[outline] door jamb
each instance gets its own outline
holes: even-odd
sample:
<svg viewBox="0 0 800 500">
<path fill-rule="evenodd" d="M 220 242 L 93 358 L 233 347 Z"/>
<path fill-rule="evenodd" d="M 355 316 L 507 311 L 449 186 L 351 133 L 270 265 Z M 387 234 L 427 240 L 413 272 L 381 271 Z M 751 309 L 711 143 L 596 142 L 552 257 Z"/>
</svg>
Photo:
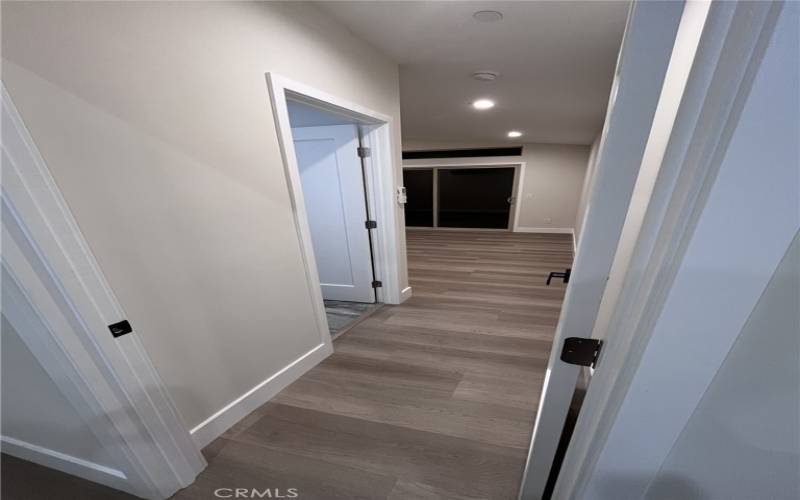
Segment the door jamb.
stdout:
<svg viewBox="0 0 800 500">
<path fill-rule="evenodd" d="M 400 239 L 397 234 L 398 220 L 397 205 L 395 201 L 395 180 L 392 141 L 392 117 L 326 93 L 304 84 L 271 72 L 266 76 L 292 209 L 307 281 L 321 340 L 329 349 L 333 348 L 328 328 L 320 286 L 319 276 L 312 245 L 293 140 L 287 104 L 289 99 L 332 113 L 344 116 L 359 123 L 364 147 L 368 147 L 372 154 L 364 159 L 369 209 L 378 225 L 377 229 L 373 230 L 375 279 L 382 282 L 382 286 L 376 290 L 377 301 L 390 304 L 398 304 L 410 296 L 410 289 L 401 292 L 398 261 Z"/>
<path fill-rule="evenodd" d="M 609 337 L 585 399 L 552 498 L 577 498 L 586 485 L 647 346 L 654 326 L 684 255 L 717 173 L 775 26 L 782 4 L 778 2 L 734 3 L 720 2 L 711 4 L 695 59 L 703 63 L 693 65 L 672 130 L 653 192 L 647 208 L 625 280 L 608 326 L 608 332 L 614 332 L 614 338 Z"/>
<path fill-rule="evenodd" d="M 573 336 L 588 337 L 596 320 L 598 311 L 626 217 L 662 90 L 683 8 L 683 2 L 634 2 L 631 7 L 612 86 L 606 118 L 599 146 L 595 178 L 572 270 L 550 354 L 518 498 L 522 500 L 539 500 L 545 491 L 564 424 L 581 368 L 561 361 L 560 356 L 564 339 Z"/>
<path fill-rule="evenodd" d="M 122 487 L 146 498 L 166 498 L 192 483 L 206 463 L 135 331 L 118 338 L 112 338 L 107 326 L 125 318 L 126 314 L 114 295 L 12 100 L 2 85 L 2 149 L 4 154 L 2 191 L 3 245 L 2 265 L 4 278 L 9 280 L 9 298 L 15 305 L 4 312 L 12 325 L 17 324 L 20 337 L 117 463 L 122 477 L 113 480 L 112 487 Z M 62 460 L 64 466 L 102 480 L 101 469 L 49 449 L 49 456 Z"/>
</svg>

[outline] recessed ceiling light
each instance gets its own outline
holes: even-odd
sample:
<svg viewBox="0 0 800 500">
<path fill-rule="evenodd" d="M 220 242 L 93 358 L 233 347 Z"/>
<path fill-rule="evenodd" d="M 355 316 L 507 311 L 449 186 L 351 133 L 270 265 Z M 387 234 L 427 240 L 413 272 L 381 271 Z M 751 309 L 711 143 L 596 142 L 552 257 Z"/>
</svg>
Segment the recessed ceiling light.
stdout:
<svg viewBox="0 0 800 500">
<path fill-rule="evenodd" d="M 499 21 L 503 19 L 503 15 L 501 12 L 492 10 L 485 10 L 483 11 L 478 11 L 473 14 L 474 19 L 480 22 L 494 22 Z"/>
<path fill-rule="evenodd" d="M 492 81 L 498 78 L 499 74 L 498 72 L 486 70 L 477 71 L 472 73 L 472 77 L 477 80 L 484 81 Z"/>
<path fill-rule="evenodd" d="M 523 135 L 522 132 L 513 130 L 515 131 L 509 131 L 506 135 L 510 138 L 517 138 L 522 136 Z"/>
<path fill-rule="evenodd" d="M 489 109 L 495 106 L 494 101 L 487 99 L 478 99 L 471 104 L 476 109 L 480 110 L 484 110 Z"/>
</svg>

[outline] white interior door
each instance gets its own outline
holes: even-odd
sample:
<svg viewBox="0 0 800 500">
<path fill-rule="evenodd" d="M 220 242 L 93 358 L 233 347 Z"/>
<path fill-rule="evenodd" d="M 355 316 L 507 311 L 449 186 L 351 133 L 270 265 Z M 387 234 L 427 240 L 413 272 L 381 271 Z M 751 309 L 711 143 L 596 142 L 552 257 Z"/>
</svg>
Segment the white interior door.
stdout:
<svg viewBox="0 0 800 500">
<path fill-rule="evenodd" d="M 358 155 L 358 132 L 355 125 L 334 125 L 328 126 L 296 128 L 292 131 L 315 258 L 324 299 L 360 302 L 375 302 L 369 232 L 366 227 L 367 211 L 361 160 Z"/>
<path fill-rule="evenodd" d="M 653 124 L 683 9 L 683 2 L 635 2 L 632 8 L 622 45 L 604 129 L 599 148 L 596 171 L 574 263 L 548 364 L 519 498 L 527 500 L 540 500 L 543 496 L 581 367 L 560 360 L 565 340 L 570 337 L 590 338 L 605 289 Z"/>
</svg>

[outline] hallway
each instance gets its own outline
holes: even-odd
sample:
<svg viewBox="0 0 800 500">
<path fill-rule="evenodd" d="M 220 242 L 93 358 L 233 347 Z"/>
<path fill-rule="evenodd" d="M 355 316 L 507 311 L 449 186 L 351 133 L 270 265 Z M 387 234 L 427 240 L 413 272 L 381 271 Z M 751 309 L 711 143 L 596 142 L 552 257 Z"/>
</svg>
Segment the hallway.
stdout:
<svg viewBox="0 0 800 500">
<path fill-rule="evenodd" d="M 548 272 L 570 266 L 573 246 L 569 235 L 410 230 L 406 235 L 413 297 L 401 306 L 383 308 L 336 340 L 334 354 L 204 449 L 209 465 L 193 485 L 175 495 L 182 499 L 212 498 L 216 488 L 298 489 L 300 498 L 341 499 L 477 498 L 510 499 L 516 497 L 551 342 L 563 297 L 564 285 L 543 286 Z"/>
<path fill-rule="evenodd" d="M 800 173 L 800 2 L 591 0 L 457 1 L 341 1 L 72 2 L 0 1 L 2 273 L 0 291 L 0 500 L 207 500 L 238 498 L 343 500 L 754 499 L 800 500 Z"/>
<path fill-rule="evenodd" d="M 209 499 L 218 488 L 277 489 L 283 494 L 294 487 L 302 499 L 516 499 L 549 350 L 565 289 L 561 283 L 543 286 L 548 272 L 569 266 L 572 258 L 571 237 L 558 234 L 409 230 L 407 240 L 413 297 L 401 306 L 386 306 L 335 340 L 335 353 L 270 401 L 241 421 L 203 451 L 209 463 L 196 482 L 173 497 L 180 499 Z M 125 494 L 27 462 L 4 456 L 4 464 L 26 480 L 13 488 L 6 481 L 2 494 L 12 500 L 49 498 L 47 485 L 59 480 L 63 494 L 78 498 L 133 498 Z"/>
</svg>

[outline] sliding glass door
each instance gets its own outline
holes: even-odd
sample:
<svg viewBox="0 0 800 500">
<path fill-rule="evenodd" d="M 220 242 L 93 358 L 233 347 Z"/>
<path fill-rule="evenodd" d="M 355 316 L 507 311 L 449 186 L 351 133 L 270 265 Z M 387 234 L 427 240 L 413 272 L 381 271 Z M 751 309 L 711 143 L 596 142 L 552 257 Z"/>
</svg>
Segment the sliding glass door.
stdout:
<svg viewBox="0 0 800 500">
<path fill-rule="evenodd" d="M 488 228 L 503 229 L 508 228 L 514 176 L 514 168 L 464 168 L 460 169 L 438 169 L 438 227 L 473 228 Z"/>
<path fill-rule="evenodd" d="M 438 167 L 426 169 L 404 169 L 404 179 L 408 200 L 405 209 L 407 227 L 436 227 L 504 229 L 509 227 L 512 206 L 514 202 L 513 195 L 515 172 L 515 167 L 477 167 L 461 168 Z"/>
<path fill-rule="evenodd" d="M 434 210 L 433 206 L 434 198 L 434 188 L 433 169 L 409 169 L 403 171 L 403 175 L 404 185 L 406 189 L 407 199 L 405 206 L 405 220 L 406 226 L 413 227 L 434 227 Z"/>
</svg>

